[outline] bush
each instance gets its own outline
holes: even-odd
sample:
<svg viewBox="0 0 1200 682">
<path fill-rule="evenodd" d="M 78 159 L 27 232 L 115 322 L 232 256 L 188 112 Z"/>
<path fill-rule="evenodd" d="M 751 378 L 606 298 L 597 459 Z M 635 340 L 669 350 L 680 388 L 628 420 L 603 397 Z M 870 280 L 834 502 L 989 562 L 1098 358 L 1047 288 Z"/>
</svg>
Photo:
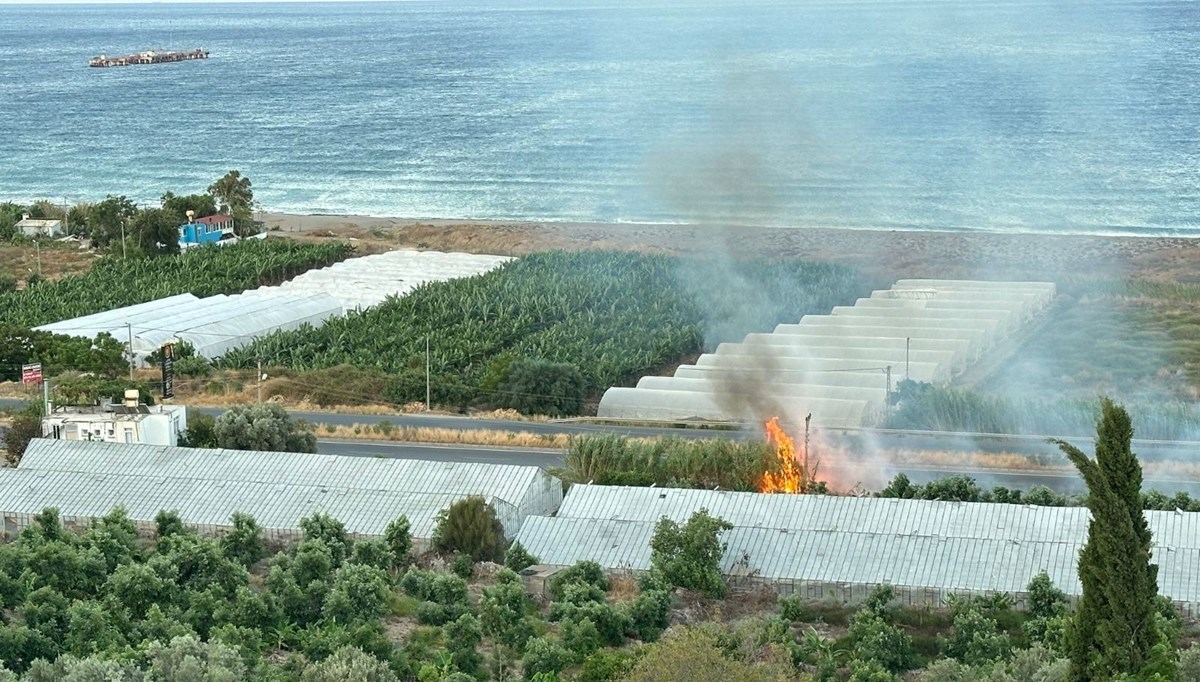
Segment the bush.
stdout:
<svg viewBox="0 0 1200 682">
<path fill-rule="evenodd" d="M 408 563 L 412 545 L 410 529 L 410 524 L 406 516 L 402 515 L 386 526 L 383 538 L 387 544 L 391 557 L 393 567 L 398 568 Z"/>
<path fill-rule="evenodd" d="M 245 450 L 296 452 L 311 453 L 316 452 L 316 439 L 313 433 L 292 420 L 284 408 L 274 404 L 259 404 L 246 406 L 234 406 L 223 413 L 215 420 L 214 431 L 219 448 Z"/>
<path fill-rule="evenodd" d="M 299 525 L 303 531 L 305 540 L 313 540 L 323 542 L 329 549 L 334 567 L 339 565 L 348 557 L 351 550 L 351 544 L 343 523 L 324 513 L 317 513 L 309 517 L 302 518 Z"/>
<path fill-rule="evenodd" d="M 510 546 L 505 555 L 504 562 L 505 566 L 511 570 L 518 572 L 539 562 L 538 558 L 528 553 L 521 543 L 517 541 Z"/>
<path fill-rule="evenodd" d="M 631 617 L 622 609 L 618 609 L 604 602 L 587 601 L 581 604 L 576 604 L 565 602 L 557 602 L 552 605 L 550 616 L 551 620 L 560 620 L 564 627 L 569 623 L 588 619 L 595 627 L 598 635 L 606 646 L 620 646 L 624 641 L 625 635 L 633 626 Z"/>
<path fill-rule="evenodd" d="M 233 529 L 225 534 L 220 539 L 220 546 L 225 557 L 248 567 L 253 565 L 262 559 L 266 554 L 266 548 L 262 537 L 260 528 L 251 515 L 235 512 L 231 517 Z"/>
<path fill-rule="evenodd" d="M 508 364 L 498 384 L 497 391 L 490 401 L 498 407 L 514 409 L 526 414 L 540 414 L 554 417 L 579 414 L 587 391 L 583 376 L 575 365 L 567 363 L 558 363 L 537 359 L 521 359 Z"/>
<path fill-rule="evenodd" d="M 570 662 L 570 653 L 559 644 L 543 637 L 539 637 L 528 641 L 522 661 L 525 680 L 532 680 L 537 674 L 557 674 L 567 667 Z"/>
<path fill-rule="evenodd" d="M 343 646 L 326 659 L 309 665 L 304 671 L 301 677 L 301 682 L 396 682 L 397 678 L 387 664 L 353 646 Z"/>
<path fill-rule="evenodd" d="M 433 546 L 439 550 L 469 554 L 474 561 L 501 561 L 504 553 L 505 540 L 503 528 L 493 508 L 482 497 L 474 496 L 456 502 L 440 514 L 432 539 Z"/>
<path fill-rule="evenodd" d="M 452 572 L 462 578 L 468 580 L 472 577 L 474 564 L 471 555 L 463 553 L 456 553 L 451 565 Z"/>
<path fill-rule="evenodd" d="M 386 571 L 392 567 L 392 557 L 386 542 L 379 538 L 360 539 L 354 543 L 350 563 L 371 566 Z"/>
<path fill-rule="evenodd" d="M 332 587 L 326 599 L 324 610 L 325 617 L 333 622 L 346 623 L 369 622 L 380 618 L 386 610 L 388 599 L 388 582 L 386 574 L 380 569 L 370 566 L 358 564 L 347 564 L 339 569 L 335 575 Z"/>
<path fill-rule="evenodd" d="M 954 616 L 951 636 L 940 638 L 943 651 L 947 656 L 962 661 L 965 665 L 980 666 L 1006 659 L 1011 652 L 1012 646 L 1007 634 L 999 633 L 996 621 L 984 615 L 975 609 L 969 609 Z"/>
<path fill-rule="evenodd" d="M 580 662 L 601 647 L 601 636 L 596 626 L 589 618 L 583 617 L 578 619 L 564 620 L 559 631 L 565 648 L 571 653 L 575 662 Z"/>
<path fill-rule="evenodd" d="M 9 464 L 14 465 L 19 463 L 30 441 L 34 438 L 42 438 L 42 418 L 44 411 L 41 401 L 30 401 L 20 412 L 15 415 L 5 435 L 5 443 L 6 457 Z"/>
<path fill-rule="evenodd" d="M 189 409 L 187 413 L 188 427 L 178 442 L 181 447 L 205 448 L 219 448 L 215 430 L 216 418 L 208 414 Z"/>
<path fill-rule="evenodd" d="M 725 585 L 720 572 L 720 562 L 726 547 L 719 537 L 719 532 L 732 529 L 732 525 L 723 519 L 709 515 L 707 509 L 701 509 L 690 517 L 687 523 L 682 526 L 664 517 L 657 523 L 651 543 L 651 570 L 663 577 L 670 585 L 699 591 L 712 598 L 721 598 L 725 592 Z"/>
<path fill-rule="evenodd" d="M 632 655 L 624 651 L 614 651 L 600 650 L 589 656 L 583 663 L 581 670 L 576 678 L 576 682 L 607 682 L 622 679 L 632 670 L 635 660 Z"/>
<path fill-rule="evenodd" d="M 482 667 L 482 658 L 478 652 L 477 647 L 482 641 L 482 630 L 478 619 L 469 614 L 464 614 L 456 620 L 449 623 L 445 626 L 447 648 L 451 655 L 453 664 L 458 671 L 474 676 L 480 674 Z"/>
<path fill-rule="evenodd" d="M 854 659 L 864 664 L 873 663 L 892 673 L 897 673 L 910 668 L 915 664 L 915 654 L 910 637 L 900 629 L 888 623 L 872 610 L 861 610 L 852 618 L 849 630 L 849 635 L 853 643 L 852 652 Z"/>
<path fill-rule="evenodd" d="M 609 582 L 605 575 L 601 566 L 597 562 L 587 560 L 578 562 L 572 566 L 555 574 L 550 581 L 550 590 L 552 597 L 556 600 L 563 600 L 565 588 L 570 585 L 581 584 L 593 587 L 601 593 L 601 599 L 603 599 L 603 594 L 609 590 Z"/>
<path fill-rule="evenodd" d="M 637 634 L 638 638 L 645 642 L 653 642 L 658 640 L 662 633 L 670 625 L 669 613 L 673 598 L 671 592 L 660 590 L 644 591 L 630 603 L 629 612 L 632 628 Z"/>
</svg>

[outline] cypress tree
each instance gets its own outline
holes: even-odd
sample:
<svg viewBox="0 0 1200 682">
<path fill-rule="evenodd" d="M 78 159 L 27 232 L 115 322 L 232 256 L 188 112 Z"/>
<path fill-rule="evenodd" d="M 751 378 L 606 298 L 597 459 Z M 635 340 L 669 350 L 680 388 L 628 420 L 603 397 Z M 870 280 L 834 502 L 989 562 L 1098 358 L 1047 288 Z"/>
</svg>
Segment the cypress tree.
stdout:
<svg viewBox="0 0 1200 682">
<path fill-rule="evenodd" d="M 1141 495 L 1142 469 L 1130 446 L 1133 433 L 1130 417 L 1125 409 L 1106 398 L 1101 401 L 1101 416 L 1097 429 L 1095 460 L 1064 441 L 1055 441 L 1079 471 L 1088 488 L 1088 507 L 1091 513 L 1087 543 L 1080 554 L 1078 569 L 1083 591 L 1072 621 L 1070 644 L 1071 682 L 1098 682 L 1125 674 L 1138 675 L 1161 663 L 1151 654 L 1161 638 L 1155 619 L 1157 593 L 1157 566 L 1150 563 L 1152 537 L 1142 510 Z"/>
</svg>

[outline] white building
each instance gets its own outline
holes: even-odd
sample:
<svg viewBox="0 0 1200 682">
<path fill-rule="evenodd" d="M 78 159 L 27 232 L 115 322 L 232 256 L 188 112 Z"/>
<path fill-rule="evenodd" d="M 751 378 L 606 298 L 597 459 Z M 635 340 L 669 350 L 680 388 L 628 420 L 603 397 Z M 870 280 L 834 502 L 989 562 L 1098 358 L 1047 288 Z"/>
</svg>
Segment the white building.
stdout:
<svg viewBox="0 0 1200 682">
<path fill-rule="evenodd" d="M 42 434 L 48 438 L 71 441 L 92 441 L 170 446 L 177 446 L 181 434 L 187 429 L 186 410 L 185 406 L 143 405 L 139 403 L 136 391 L 127 391 L 124 404 L 116 405 L 106 402 L 93 406 L 57 406 L 42 422 Z"/>
<path fill-rule="evenodd" d="M 56 238 L 64 236 L 65 232 L 62 220 L 54 219 L 31 219 L 26 215 L 21 221 L 17 222 L 15 226 L 25 237 L 33 239 L 42 238 Z"/>
</svg>

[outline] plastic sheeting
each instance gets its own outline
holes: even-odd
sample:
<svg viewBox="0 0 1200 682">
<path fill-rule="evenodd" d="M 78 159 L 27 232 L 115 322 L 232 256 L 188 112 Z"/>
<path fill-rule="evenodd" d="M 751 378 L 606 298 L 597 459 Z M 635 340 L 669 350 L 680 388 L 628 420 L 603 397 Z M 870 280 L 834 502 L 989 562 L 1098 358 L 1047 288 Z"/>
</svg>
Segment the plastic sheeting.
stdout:
<svg viewBox="0 0 1200 682">
<path fill-rule="evenodd" d="M 892 585 L 943 600 L 949 593 L 1023 593 L 1030 580 L 1043 569 L 1069 595 L 1081 593 L 1075 566 L 1087 533 L 1088 509 L 894 499 L 764 494 L 717 491 L 576 485 L 571 488 L 555 518 L 528 518 L 517 539 L 546 565 L 568 566 L 586 558 L 614 570 L 648 570 L 654 525 L 662 516 L 682 523 L 702 507 L 735 527 L 722 535 L 727 547 L 721 563 L 722 573 L 732 577 L 757 577 L 798 592 L 811 585 L 816 596 L 823 596 L 822 587 Z M 1154 560 L 1159 566 L 1160 593 L 1181 604 L 1195 606 L 1200 598 L 1200 513 L 1147 511 L 1146 517 L 1154 539 Z"/>
<path fill-rule="evenodd" d="M 36 329 L 91 339 L 106 332 L 125 344 L 132 340 L 132 351 L 139 361 L 174 339 L 193 344 L 199 355 L 212 359 L 272 332 L 292 330 L 307 325 L 319 326 L 331 317 L 342 315 L 346 311 L 374 306 L 389 297 L 403 295 L 425 283 L 481 274 L 511 260 L 507 257 L 425 251 L 399 250 L 340 262 L 326 268 L 309 271 L 277 287 L 263 287 L 232 296 L 220 295 L 200 299 L 188 293 L 45 325 Z"/>
<path fill-rule="evenodd" d="M 739 343 L 720 343 L 714 352 L 701 355 L 693 365 L 679 366 L 674 377 L 645 377 L 634 388 L 614 387 L 605 392 L 597 411 L 600 417 L 649 420 L 706 419 L 721 421 L 757 421 L 774 415 L 801 419 L 811 412 L 814 425 L 830 427 L 863 426 L 884 412 L 890 388 L 903 379 L 946 384 L 1052 303 L 1056 291 L 1052 283 L 901 280 L 892 288 L 858 300 L 855 306 L 836 306 L 829 315 L 808 315 L 796 324 L 781 324 L 771 333 L 752 333 Z"/>
<path fill-rule="evenodd" d="M 4 496 L 3 478 L 0 470 L 0 507 L 3 512 L 36 513 L 43 506 L 58 506 L 65 516 L 69 507 L 77 517 L 105 513 L 117 503 L 152 514 L 163 508 L 187 511 L 185 500 L 195 500 L 194 524 L 213 525 L 227 518 L 230 509 L 272 518 L 299 518 L 309 512 L 313 500 L 357 499 L 363 502 L 340 507 L 359 516 L 338 519 L 347 522 L 360 518 L 364 534 L 382 517 L 389 521 L 410 510 L 413 524 L 445 508 L 444 500 L 477 495 L 494 500 L 508 531 L 514 532 L 528 515 L 553 513 L 562 501 L 561 483 L 538 467 L 290 453 L 166 447 L 132 444 L 34 439 L 18 467 L 26 482 L 45 479 L 46 483 L 37 497 L 18 509 L 14 500 Z M 238 490 L 247 493 L 211 507 L 206 498 L 224 490 Z M 383 510 L 370 508 L 372 504 L 385 504 Z"/>
</svg>

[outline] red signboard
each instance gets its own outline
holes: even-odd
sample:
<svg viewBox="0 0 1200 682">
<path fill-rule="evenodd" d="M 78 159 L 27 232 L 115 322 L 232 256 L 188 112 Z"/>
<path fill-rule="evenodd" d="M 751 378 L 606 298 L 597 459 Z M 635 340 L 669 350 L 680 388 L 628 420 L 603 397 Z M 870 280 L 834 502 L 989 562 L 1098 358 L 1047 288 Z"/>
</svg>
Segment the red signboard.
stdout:
<svg viewBox="0 0 1200 682">
<path fill-rule="evenodd" d="M 40 363 L 28 364 L 22 366 L 22 383 L 27 384 L 34 384 L 43 382 L 42 367 Z"/>
</svg>

